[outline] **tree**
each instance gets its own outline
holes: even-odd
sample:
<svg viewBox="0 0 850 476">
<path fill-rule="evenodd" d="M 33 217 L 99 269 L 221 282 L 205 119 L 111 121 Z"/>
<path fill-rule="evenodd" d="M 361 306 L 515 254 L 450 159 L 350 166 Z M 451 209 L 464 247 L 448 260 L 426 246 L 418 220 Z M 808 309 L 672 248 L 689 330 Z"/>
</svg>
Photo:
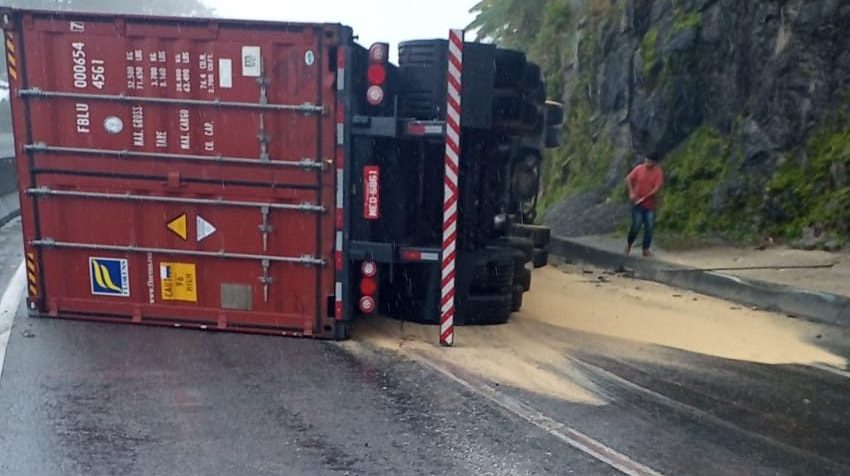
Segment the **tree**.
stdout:
<svg viewBox="0 0 850 476">
<path fill-rule="evenodd" d="M 542 22 L 546 0 L 481 0 L 470 10 L 477 15 L 469 27 L 477 30 L 479 39 L 490 39 L 502 46 L 510 48 L 520 48 L 528 46 L 528 40 L 532 37 Z"/>
<path fill-rule="evenodd" d="M 537 63 L 543 68 L 550 94 L 561 95 L 558 91 L 563 88 L 563 70 L 568 62 L 571 51 L 569 45 L 574 29 L 572 22 L 572 0 L 481 0 L 470 10 L 477 15 L 469 27 L 477 29 L 478 39 L 489 39 L 504 47 L 518 49 L 526 52 L 531 60 Z"/>
</svg>

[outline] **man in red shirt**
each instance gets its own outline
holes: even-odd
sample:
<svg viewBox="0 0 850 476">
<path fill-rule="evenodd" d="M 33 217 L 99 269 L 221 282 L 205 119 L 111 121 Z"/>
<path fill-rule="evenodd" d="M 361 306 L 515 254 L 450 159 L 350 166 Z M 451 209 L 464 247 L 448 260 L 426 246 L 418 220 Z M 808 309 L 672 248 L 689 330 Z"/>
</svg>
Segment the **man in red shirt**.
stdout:
<svg viewBox="0 0 850 476">
<path fill-rule="evenodd" d="M 658 156 L 653 153 L 644 158 L 644 162 L 636 166 L 629 174 L 626 179 L 630 200 L 632 204 L 632 220 L 625 253 L 629 254 L 642 226 L 644 230 L 642 247 L 644 257 L 652 256 L 650 249 L 652 241 L 658 195 L 663 185 L 663 172 L 658 163 Z"/>
</svg>

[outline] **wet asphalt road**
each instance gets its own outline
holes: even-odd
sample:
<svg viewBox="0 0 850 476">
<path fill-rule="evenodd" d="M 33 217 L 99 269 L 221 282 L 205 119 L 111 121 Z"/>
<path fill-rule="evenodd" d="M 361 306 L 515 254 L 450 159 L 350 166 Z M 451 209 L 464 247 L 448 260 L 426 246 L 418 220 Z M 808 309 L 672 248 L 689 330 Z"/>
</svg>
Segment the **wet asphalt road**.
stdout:
<svg viewBox="0 0 850 476">
<path fill-rule="evenodd" d="M 544 413 L 558 415 L 559 419 L 664 474 L 717 475 L 850 475 L 850 374 L 841 375 L 805 365 L 769 365 L 712 357 L 660 346 L 607 338 L 551 327 L 544 330 L 551 338 L 563 340 L 581 349 L 570 356 L 571 369 L 552 369 L 563 374 L 579 372 L 589 377 L 598 392 L 606 397 L 607 405 L 595 407 L 568 403 L 516 389 L 504 389 L 510 394 L 523 399 Z M 850 359 L 850 332 L 835 330 L 844 340 L 835 343 L 831 351 Z"/>
<path fill-rule="evenodd" d="M 302 340 L 63 321 L 20 319 L 15 327 L 0 390 L 0 475 L 173 475 L 460 474 L 614 474 L 613 470 L 573 449 L 566 448 L 531 425 L 524 424 L 415 363 L 381 353 L 344 351 L 336 344 Z"/>
<path fill-rule="evenodd" d="M 21 313 L 16 317 L 0 385 L 0 475 L 153 475 L 496 474 L 617 474 L 613 468 L 589 456 L 478 393 L 413 360 L 356 342 L 341 344 L 303 340 L 27 318 Z M 577 367 L 608 403 L 600 406 L 572 403 L 502 385 L 496 392 L 521 401 L 552 420 L 581 432 L 663 474 L 735 475 L 778 474 L 821 475 L 850 473 L 850 378 L 807 366 L 763 365 L 704 356 L 663 347 L 589 335 L 543 325 L 537 331 L 571 344 L 570 367 L 552 369 L 573 376 Z M 21 260 L 14 222 L 0 230 L 0 279 L 8 280 Z M 824 345 L 837 354 L 850 357 L 850 333 L 838 330 Z"/>
</svg>

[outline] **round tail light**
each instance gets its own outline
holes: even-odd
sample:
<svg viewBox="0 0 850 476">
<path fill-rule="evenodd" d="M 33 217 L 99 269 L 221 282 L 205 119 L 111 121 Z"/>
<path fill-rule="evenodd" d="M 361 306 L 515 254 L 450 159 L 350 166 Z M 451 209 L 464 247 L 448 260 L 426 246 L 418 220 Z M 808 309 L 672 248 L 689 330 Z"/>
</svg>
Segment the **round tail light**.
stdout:
<svg viewBox="0 0 850 476">
<path fill-rule="evenodd" d="M 370 296 L 363 296 L 359 301 L 359 308 L 362 313 L 366 314 L 370 314 L 374 312 L 376 308 L 376 303 L 375 299 Z"/>
<path fill-rule="evenodd" d="M 368 69 L 367 73 L 369 84 L 376 85 L 381 85 L 385 83 L 387 75 L 386 70 L 384 66 L 380 64 L 372 64 Z"/>
<path fill-rule="evenodd" d="M 361 265 L 361 274 L 365 277 L 372 277 L 376 276 L 377 272 L 377 264 L 372 261 L 364 261 Z"/>
<path fill-rule="evenodd" d="M 376 63 L 384 63 L 387 61 L 389 52 L 389 45 L 385 43 L 375 43 L 370 47 L 369 52 L 369 57 L 371 62 Z"/>
<path fill-rule="evenodd" d="M 384 91 L 382 87 L 377 85 L 373 85 L 368 88 L 367 93 L 367 100 L 369 104 L 373 106 L 377 106 L 381 105 L 384 99 Z"/>
<path fill-rule="evenodd" d="M 377 293 L 378 287 L 377 281 L 373 278 L 367 278 L 362 278 L 360 282 L 360 290 L 362 295 L 367 296 L 373 296 Z"/>
</svg>

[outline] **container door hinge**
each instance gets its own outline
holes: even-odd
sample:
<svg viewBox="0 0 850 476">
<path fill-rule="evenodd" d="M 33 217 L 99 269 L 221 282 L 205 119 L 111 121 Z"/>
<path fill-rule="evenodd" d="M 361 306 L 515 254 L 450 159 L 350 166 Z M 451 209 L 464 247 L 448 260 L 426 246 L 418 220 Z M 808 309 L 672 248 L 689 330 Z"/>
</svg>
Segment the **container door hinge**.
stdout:
<svg viewBox="0 0 850 476">
<path fill-rule="evenodd" d="M 258 279 L 263 286 L 264 302 L 268 303 L 269 299 L 269 287 L 273 282 L 273 278 L 271 277 L 269 272 L 270 268 L 270 260 L 262 260 L 263 276 Z"/>
<path fill-rule="evenodd" d="M 268 146 L 270 142 L 270 137 L 266 132 L 265 127 L 264 114 L 260 114 L 260 130 L 257 136 L 259 142 L 260 148 L 260 153 L 259 160 L 262 162 L 269 162 L 270 158 L 268 150 Z"/>
<path fill-rule="evenodd" d="M 269 219 L 270 207 L 266 206 L 261 207 L 262 220 L 262 224 L 258 226 L 258 228 L 262 234 L 263 244 L 263 251 L 268 253 L 268 242 L 269 236 L 273 230 L 274 227 L 269 224 Z"/>
<path fill-rule="evenodd" d="M 267 90 L 268 92 L 269 79 L 264 77 L 260 77 L 256 79 L 260 87 L 260 91 L 259 104 L 263 105 L 268 104 L 268 99 Z"/>
</svg>

